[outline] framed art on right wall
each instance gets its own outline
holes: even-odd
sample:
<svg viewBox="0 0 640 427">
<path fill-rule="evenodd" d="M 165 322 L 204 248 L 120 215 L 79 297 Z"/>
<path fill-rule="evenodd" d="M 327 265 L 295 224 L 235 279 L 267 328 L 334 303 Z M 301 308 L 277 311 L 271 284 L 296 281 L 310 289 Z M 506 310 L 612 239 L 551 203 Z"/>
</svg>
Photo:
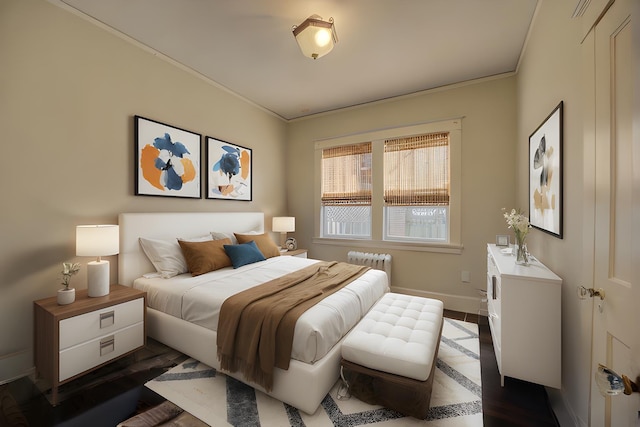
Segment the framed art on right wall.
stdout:
<svg viewBox="0 0 640 427">
<path fill-rule="evenodd" d="M 563 238 L 563 104 L 562 100 L 529 138 L 529 219 L 532 226 L 559 238 Z"/>
</svg>

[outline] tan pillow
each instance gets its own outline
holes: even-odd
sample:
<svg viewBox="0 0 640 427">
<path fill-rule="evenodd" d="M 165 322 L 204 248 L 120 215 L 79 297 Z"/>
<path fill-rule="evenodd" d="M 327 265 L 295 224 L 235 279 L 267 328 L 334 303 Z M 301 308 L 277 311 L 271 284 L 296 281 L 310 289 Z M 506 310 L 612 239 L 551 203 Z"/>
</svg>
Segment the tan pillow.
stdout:
<svg viewBox="0 0 640 427">
<path fill-rule="evenodd" d="M 242 234 L 234 233 L 237 239 L 239 244 L 246 243 L 251 241 L 255 242 L 258 248 L 265 258 L 269 258 L 277 256 L 280 256 L 280 251 L 275 243 L 269 235 L 265 233 L 263 234 Z"/>
<path fill-rule="evenodd" d="M 232 265 L 231 261 L 224 249 L 224 245 L 231 244 L 231 240 L 227 238 L 219 240 L 214 240 L 198 242 L 178 241 L 187 264 L 188 269 L 192 276 L 196 276 L 225 267 L 228 267 Z"/>
</svg>

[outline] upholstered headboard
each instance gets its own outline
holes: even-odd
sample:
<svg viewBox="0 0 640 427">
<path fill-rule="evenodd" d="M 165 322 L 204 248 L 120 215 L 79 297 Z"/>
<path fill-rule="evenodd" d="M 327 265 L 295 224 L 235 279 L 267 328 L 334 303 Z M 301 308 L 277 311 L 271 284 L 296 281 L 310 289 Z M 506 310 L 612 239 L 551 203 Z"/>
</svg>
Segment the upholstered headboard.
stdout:
<svg viewBox="0 0 640 427">
<path fill-rule="evenodd" d="M 213 231 L 226 232 L 247 232 L 251 231 L 264 232 L 264 214 L 260 212 L 199 212 L 195 213 L 123 213 L 119 215 L 120 249 L 118 257 L 118 283 L 130 287 L 135 279 L 147 273 L 154 272 L 155 269 L 143 251 L 139 243 L 139 238 L 143 237 L 155 239 L 167 239 L 195 237 L 205 235 Z"/>
</svg>

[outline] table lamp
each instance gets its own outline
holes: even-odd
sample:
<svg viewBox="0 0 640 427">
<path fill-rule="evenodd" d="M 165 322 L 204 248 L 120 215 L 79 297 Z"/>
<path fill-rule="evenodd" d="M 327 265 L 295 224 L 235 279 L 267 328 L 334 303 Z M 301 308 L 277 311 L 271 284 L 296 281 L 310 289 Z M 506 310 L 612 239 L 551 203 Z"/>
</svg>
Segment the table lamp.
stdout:
<svg viewBox="0 0 640 427">
<path fill-rule="evenodd" d="M 295 231 L 295 217 L 273 217 L 272 224 L 272 232 L 280 232 L 281 234 L 280 248 L 286 251 L 285 244 L 287 232 L 291 232 Z"/>
<path fill-rule="evenodd" d="M 88 297 L 98 297 L 108 295 L 110 283 L 109 276 L 109 261 L 100 259 L 102 256 L 106 256 L 118 254 L 119 250 L 119 229 L 118 225 L 81 225 L 76 227 L 76 256 L 97 256 L 96 261 L 92 261 L 87 264 L 87 273 Z"/>
</svg>

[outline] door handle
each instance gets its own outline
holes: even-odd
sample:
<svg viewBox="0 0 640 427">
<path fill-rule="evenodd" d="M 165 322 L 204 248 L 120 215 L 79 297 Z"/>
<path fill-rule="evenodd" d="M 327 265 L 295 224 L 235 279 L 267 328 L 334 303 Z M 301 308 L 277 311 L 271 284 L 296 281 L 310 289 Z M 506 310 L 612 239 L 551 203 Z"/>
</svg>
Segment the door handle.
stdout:
<svg viewBox="0 0 640 427">
<path fill-rule="evenodd" d="M 595 288 L 585 288 L 584 286 L 580 285 L 577 289 L 578 293 L 578 297 L 581 299 L 585 299 L 588 297 L 592 298 L 595 297 L 599 297 L 601 301 L 605 299 L 605 291 L 601 288 L 593 289 Z"/>
</svg>

